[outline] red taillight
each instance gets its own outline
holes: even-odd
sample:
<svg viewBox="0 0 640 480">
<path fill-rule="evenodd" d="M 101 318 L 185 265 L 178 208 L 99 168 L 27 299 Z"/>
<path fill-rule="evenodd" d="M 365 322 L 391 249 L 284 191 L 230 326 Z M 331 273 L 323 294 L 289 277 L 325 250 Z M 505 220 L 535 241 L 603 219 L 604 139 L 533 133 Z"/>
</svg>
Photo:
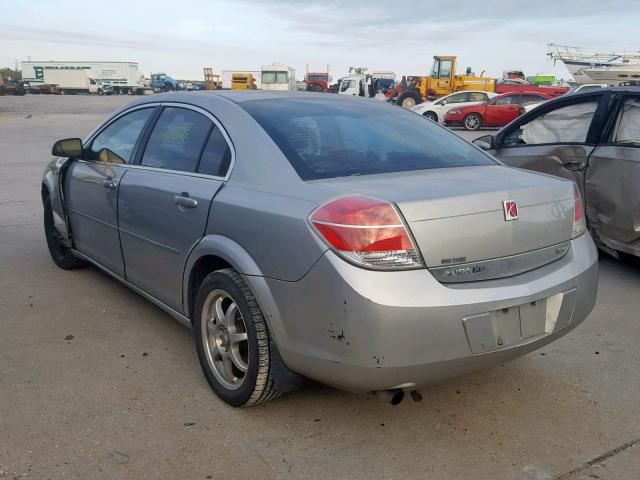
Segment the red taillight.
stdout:
<svg viewBox="0 0 640 480">
<path fill-rule="evenodd" d="M 312 213 L 309 220 L 325 241 L 336 251 L 353 262 L 376 268 L 404 268 L 421 267 L 422 263 L 415 247 L 399 215 L 391 204 L 363 196 L 355 196 L 337 199 L 322 205 Z"/>
<path fill-rule="evenodd" d="M 573 185 L 574 189 L 574 217 L 573 226 L 572 237 L 575 238 L 583 234 L 586 230 L 586 221 L 585 217 L 584 206 L 578 186 L 574 183 Z"/>
</svg>

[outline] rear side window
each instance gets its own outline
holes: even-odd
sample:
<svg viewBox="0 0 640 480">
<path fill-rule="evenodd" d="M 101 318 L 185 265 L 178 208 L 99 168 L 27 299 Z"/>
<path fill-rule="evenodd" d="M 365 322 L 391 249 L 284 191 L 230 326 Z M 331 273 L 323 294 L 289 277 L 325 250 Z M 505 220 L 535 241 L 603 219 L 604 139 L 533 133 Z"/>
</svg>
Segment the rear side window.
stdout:
<svg viewBox="0 0 640 480">
<path fill-rule="evenodd" d="M 112 160 L 117 159 L 117 163 L 129 163 L 131 160 L 131 156 L 139 136 L 154 108 L 144 108 L 124 115 L 113 122 L 103 130 L 94 138 L 88 155 L 90 160 L 98 160 L 101 150 L 106 148 L 115 155 L 107 156 Z"/>
<path fill-rule="evenodd" d="M 614 143 L 626 144 L 640 146 L 640 98 L 630 98 L 625 101 L 622 109 L 615 135 Z"/>
<path fill-rule="evenodd" d="M 520 103 L 524 105 L 524 104 L 535 103 L 541 102 L 547 100 L 546 98 L 536 95 L 529 94 L 525 94 L 521 96 L 521 98 Z"/>
<path fill-rule="evenodd" d="M 149 138 L 142 160 L 141 165 L 188 172 L 195 172 L 201 153 L 213 124 L 207 117 L 195 111 L 174 107 L 168 107 L 163 110 Z"/>
<path fill-rule="evenodd" d="M 198 173 L 201 173 L 216 176 L 225 176 L 229 167 L 231 159 L 231 151 L 227 142 L 219 128 L 215 127 L 211 133 L 204 149 L 198 168 Z"/>
<path fill-rule="evenodd" d="M 477 92 L 470 92 L 469 95 L 469 100 L 467 101 L 478 102 L 483 102 L 487 100 L 487 95 L 483 93 Z"/>
<path fill-rule="evenodd" d="M 253 116 L 278 146 L 303 180 L 409 171 L 437 168 L 496 164 L 490 158 L 454 134 L 406 110 L 372 101 L 357 102 L 337 100 L 304 98 L 245 101 L 239 104 Z"/>
</svg>

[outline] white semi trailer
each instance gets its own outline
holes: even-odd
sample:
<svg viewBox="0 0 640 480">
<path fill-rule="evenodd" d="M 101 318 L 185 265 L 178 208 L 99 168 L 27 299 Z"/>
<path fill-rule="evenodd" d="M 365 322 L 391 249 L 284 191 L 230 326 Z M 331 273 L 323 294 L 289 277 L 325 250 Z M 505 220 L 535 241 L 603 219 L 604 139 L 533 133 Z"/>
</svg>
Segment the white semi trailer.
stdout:
<svg viewBox="0 0 640 480">
<path fill-rule="evenodd" d="M 60 70 L 85 70 L 87 77 L 106 85 L 112 86 L 115 93 L 140 93 L 142 85 L 140 84 L 141 76 L 137 62 L 92 62 L 56 61 L 23 61 L 21 65 L 23 81 L 36 88 L 40 85 L 46 84 L 45 79 L 45 71 Z"/>
</svg>

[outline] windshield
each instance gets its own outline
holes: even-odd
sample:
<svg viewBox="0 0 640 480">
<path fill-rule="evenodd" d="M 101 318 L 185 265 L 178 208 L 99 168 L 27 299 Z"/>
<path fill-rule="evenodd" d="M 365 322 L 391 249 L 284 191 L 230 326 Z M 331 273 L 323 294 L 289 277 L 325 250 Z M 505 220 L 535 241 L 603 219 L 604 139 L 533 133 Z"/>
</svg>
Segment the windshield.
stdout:
<svg viewBox="0 0 640 480">
<path fill-rule="evenodd" d="M 309 74 L 308 76 L 308 80 L 313 81 L 326 81 L 327 79 L 327 75 L 325 74 Z"/>
<path fill-rule="evenodd" d="M 375 103 L 330 101 L 323 99 L 296 99 L 248 100 L 239 104 L 253 116 L 279 147 L 303 180 L 409 171 L 438 168 L 485 165 L 493 165 L 491 158 L 454 134 L 404 109 Z"/>
<path fill-rule="evenodd" d="M 262 71 L 262 84 L 284 84 L 288 83 L 288 72 L 282 71 Z"/>
</svg>

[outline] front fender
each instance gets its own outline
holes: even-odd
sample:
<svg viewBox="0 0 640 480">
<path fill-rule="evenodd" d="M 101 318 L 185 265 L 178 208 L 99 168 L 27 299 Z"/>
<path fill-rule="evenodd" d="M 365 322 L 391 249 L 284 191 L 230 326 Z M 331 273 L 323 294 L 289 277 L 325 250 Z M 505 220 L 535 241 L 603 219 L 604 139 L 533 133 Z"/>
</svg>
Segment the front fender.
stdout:
<svg viewBox="0 0 640 480">
<path fill-rule="evenodd" d="M 68 226 L 67 217 L 64 205 L 64 194 L 62 190 L 63 186 L 62 181 L 65 168 L 70 159 L 65 158 L 57 158 L 49 162 L 44 172 L 42 181 L 43 189 L 43 201 L 45 193 L 44 188 L 49 196 L 50 202 L 52 208 L 54 224 L 56 228 L 65 240 L 70 240 L 70 235 Z"/>
<path fill-rule="evenodd" d="M 249 254 L 240 244 L 229 238 L 221 235 L 214 234 L 205 236 L 193 249 L 186 263 L 183 276 L 183 309 L 193 321 L 193 313 L 189 305 L 189 283 L 191 272 L 200 259 L 206 256 L 216 256 L 222 259 L 232 266 L 236 271 L 242 275 L 250 287 L 260 306 L 274 340 L 278 344 L 278 338 L 284 335 L 280 313 L 262 272 Z"/>
</svg>

